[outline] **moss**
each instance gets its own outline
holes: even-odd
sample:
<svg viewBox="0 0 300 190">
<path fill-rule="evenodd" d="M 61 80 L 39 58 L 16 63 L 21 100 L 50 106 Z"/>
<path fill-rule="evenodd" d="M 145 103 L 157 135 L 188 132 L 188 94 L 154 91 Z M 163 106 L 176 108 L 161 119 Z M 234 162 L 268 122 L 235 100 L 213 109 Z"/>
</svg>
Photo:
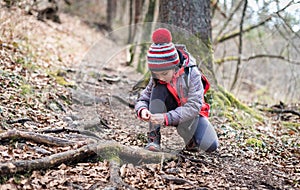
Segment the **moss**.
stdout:
<svg viewBox="0 0 300 190">
<path fill-rule="evenodd" d="M 211 115 L 217 116 L 220 117 L 225 117 L 232 127 L 236 129 L 240 129 L 244 127 L 251 128 L 251 125 L 252 126 L 258 122 L 262 122 L 263 120 L 262 116 L 259 115 L 259 113 L 237 100 L 233 95 L 221 88 L 222 89 L 218 90 L 210 89 L 206 95 L 204 96 L 208 96 L 206 98 L 207 102 L 211 105 Z"/>
<path fill-rule="evenodd" d="M 63 86 L 70 86 L 71 87 L 75 85 L 75 83 L 74 82 L 70 82 L 66 81 L 67 80 L 63 77 L 59 76 L 56 76 L 54 77 L 57 83 Z"/>
<path fill-rule="evenodd" d="M 31 86 L 27 84 L 24 84 L 20 86 L 22 96 L 23 95 L 28 95 L 33 93 L 32 87 Z"/>
<path fill-rule="evenodd" d="M 0 184 L 3 184 L 7 182 L 8 180 L 8 176 L 0 176 Z"/>
<path fill-rule="evenodd" d="M 247 138 L 245 142 L 247 144 L 245 145 L 252 146 L 260 148 L 263 148 L 264 144 L 265 143 L 261 140 L 254 138 L 248 138 L 248 140 Z"/>
<path fill-rule="evenodd" d="M 71 81 L 67 81 L 64 77 L 66 74 L 66 72 L 61 70 L 55 70 L 57 71 L 53 71 L 47 72 L 47 73 L 54 78 L 58 85 L 59 84 L 63 86 L 74 87 L 75 87 L 75 82 Z"/>
<path fill-rule="evenodd" d="M 295 131 L 300 132 L 300 123 L 289 122 L 283 121 L 281 122 L 284 127 L 285 125 L 285 127 Z"/>
<path fill-rule="evenodd" d="M 223 87 L 219 86 L 218 89 L 219 89 L 221 93 L 223 93 L 226 97 L 231 103 L 231 105 L 239 109 L 240 110 L 244 111 L 255 118 L 256 119 L 261 122 L 263 122 L 263 117 L 254 110 L 249 107 L 246 105 L 242 103 L 238 100 L 230 93 L 226 91 Z"/>
<path fill-rule="evenodd" d="M 138 64 L 137 68 L 137 72 L 142 73 L 140 74 L 145 74 L 147 70 L 146 59 L 148 44 L 144 43 L 145 44 L 141 44 L 140 47 L 141 48 L 139 56 Z"/>
<path fill-rule="evenodd" d="M 38 66 L 34 64 L 33 65 L 32 58 L 31 56 L 23 56 L 21 57 L 17 57 L 19 58 L 15 59 L 15 62 L 20 64 L 26 69 L 30 71 L 34 71 L 38 69 L 40 67 Z"/>
<path fill-rule="evenodd" d="M 238 59 L 238 57 L 233 56 L 229 56 L 224 58 L 219 59 L 215 59 L 214 62 L 214 63 L 220 65 L 225 62 L 232 61 L 237 61 Z"/>
<path fill-rule="evenodd" d="M 120 148 L 118 147 L 108 147 L 100 153 L 99 154 L 100 158 L 104 159 L 105 160 L 114 161 L 118 163 L 121 163 L 121 159 L 119 157 Z"/>
</svg>

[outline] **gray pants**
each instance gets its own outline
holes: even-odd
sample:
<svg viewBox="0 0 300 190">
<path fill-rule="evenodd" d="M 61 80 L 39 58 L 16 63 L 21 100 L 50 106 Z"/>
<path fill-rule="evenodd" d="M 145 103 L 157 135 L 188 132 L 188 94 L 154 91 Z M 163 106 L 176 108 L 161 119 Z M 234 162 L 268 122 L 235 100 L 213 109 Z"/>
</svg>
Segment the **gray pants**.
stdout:
<svg viewBox="0 0 300 190">
<path fill-rule="evenodd" d="M 176 126 L 178 134 L 183 138 L 186 145 L 193 138 L 201 150 L 208 151 L 206 152 L 211 152 L 216 150 L 218 146 L 218 138 L 214 128 L 208 120 L 208 119 L 199 115 L 198 117 L 192 118 L 188 121 L 180 124 Z M 151 95 L 150 108 L 150 113 L 165 113 L 170 110 L 176 109 L 178 106 L 172 95 L 168 91 L 165 85 L 158 84 L 153 90 Z M 158 125 L 154 125 L 150 123 L 150 132 L 161 127 Z"/>
<path fill-rule="evenodd" d="M 187 144 L 188 144 L 193 137 L 195 141 L 201 150 L 208 152 L 211 152 L 216 150 L 218 146 L 218 138 L 216 133 L 213 127 L 206 117 L 199 116 L 190 121 L 182 123 L 177 126 L 177 131 L 180 136 L 184 139 L 186 145 Z"/>
</svg>

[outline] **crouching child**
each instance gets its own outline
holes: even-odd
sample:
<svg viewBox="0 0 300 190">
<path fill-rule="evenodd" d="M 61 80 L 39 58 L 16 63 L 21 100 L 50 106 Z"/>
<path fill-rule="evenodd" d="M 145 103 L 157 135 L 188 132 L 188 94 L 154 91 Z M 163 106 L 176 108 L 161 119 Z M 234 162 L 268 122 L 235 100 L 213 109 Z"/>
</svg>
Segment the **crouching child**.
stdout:
<svg viewBox="0 0 300 190">
<path fill-rule="evenodd" d="M 197 151 L 202 150 L 207 152 L 211 152 L 216 150 L 218 146 L 218 137 L 212 125 L 208 120 L 209 106 L 204 100 L 204 93 L 209 89 L 209 84 L 205 77 L 200 73 L 195 60 L 187 51 L 183 45 L 174 45 L 172 42 L 172 36 L 169 30 L 164 28 L 160 28 L 152 33 L 152 44 L 149 48 L 147 56 L 147 61 L 148 67 L 151 72 L 151 76 L 150 81 L 137 100 L 135 106 L 135 110 L 139 118 L 145 121 L 149 122 L 148 143 L 145 148 L 151 151 L 160 151 L 161 137 L 160 130 L 162 126 L 173 126 L 185 142 L 185 149 L 189 151 Z"/>
</svg>

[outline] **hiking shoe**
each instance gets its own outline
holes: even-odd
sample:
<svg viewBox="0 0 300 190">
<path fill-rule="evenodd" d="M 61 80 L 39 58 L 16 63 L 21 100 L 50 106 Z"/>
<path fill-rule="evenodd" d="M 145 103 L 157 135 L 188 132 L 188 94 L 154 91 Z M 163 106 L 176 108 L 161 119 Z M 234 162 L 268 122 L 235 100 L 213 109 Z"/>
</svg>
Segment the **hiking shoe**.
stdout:
<svg viewBox="0 0 300 190">
<path fill-rule="evenodd" d="M 194 136 L 185 147 L 186 150 L 190 152 L 198 152 L 199 151 L 199 147 L 194 138 Z"/>
<path fill-rule="evenodd" d="M 155 130 L 148 133 L 148 143 L 145 148 L 146 149 L 152 151 L 160 151 L 160 143 L 161 139 L 160 130 L 158 129 Z"/>
</svg>

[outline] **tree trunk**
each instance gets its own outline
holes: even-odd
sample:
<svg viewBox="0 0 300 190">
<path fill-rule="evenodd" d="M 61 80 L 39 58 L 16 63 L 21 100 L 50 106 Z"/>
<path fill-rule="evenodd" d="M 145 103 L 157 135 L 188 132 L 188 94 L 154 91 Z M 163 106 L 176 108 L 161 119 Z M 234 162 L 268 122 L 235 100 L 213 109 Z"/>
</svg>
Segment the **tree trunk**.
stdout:
<svg viewBox="0 0 300 190">
<path fill-rule="evenodd" d="M 220 105 L 224 102 L 229 102 L 229 105 L 245 111 L 260 121 L 262 120 L 261 116 L 247 106 L 241 103 L 222 87 L 218 85 L 214 72 L 213 65 L 212 34 L 211 21 L 211 13 L 210 0 L 193 0 L 189 1 L 181 0 L 176 0 L 172 1 L 166 0 L 160 0 L 160 14 L 159 21 L 167 25 L 166 27 L 172 31 L 173 43 L 182 43 L 186 45 L 188 51 L 196 58 L 198 66 L 210 81 L 212 89 L 209 91 L 210 95 L 214 101 L 215 105 Z M 218 111 L 222 111 L 218 106 Z M 226 107 L 222 110 L 226 112 Z"/>
<path fill-rule="evenodd" d="M 216 78 L 213 71 L 212 48 L 212 44 L 211 23 L 211 15 L 210 0 L 194 0 L 188 2 L 184 0 L 174 0 L 176 1 L 160 0 L 160 14 L 159 21 L 163 23 L 170 24 L 170 28 L 173 35 L 173 43 L 178 43 L 175 41 L 178 41 L 185 44 L 192 55 L 197 59 L 198 65 L 210 80 L 212 84 L 212 86 L 216 86 L 217 84 Z M 190 33 L 187 38 L 181 40 L 182 36 L 186 37 L 186 34 L 181 34 L 181 31 Z"/>
<path fill-rule="evenodd" d="M 113 18 L 115 18 L 116 14 L 117 2 L 116 0 L 107 0 L 107 7 L 106 11 L 107 15 L 106 22 L 107 20 L 107 25 L 110 31 L 111 29 L 112 31 Z"/>
</svg>

